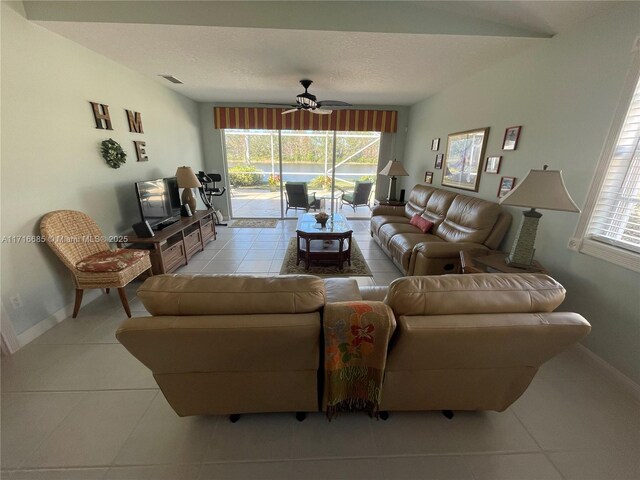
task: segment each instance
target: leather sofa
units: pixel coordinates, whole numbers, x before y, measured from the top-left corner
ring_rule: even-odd
[[[235,414],[254,412],[316,411],[318,407],[318,373],[320,362],[321,313],[326,301],[323,281],[315,276],[257,277],[234,275],[157,275],[147,279],[138,290],[138,296],[152,316],[132,318],[124,321],[117,330],[116,337],[133,355],[152,371],[155,379],[168,402],[178,415]]]
[[[161,275],[148,278],[137,293],[152,316],[126,319],[117,330],[116,337],[137,358],[151,370],[164,395],[178,415],[235,414],[254,412],[307,412],[320,410],[322,310],[328,303],[363,301],[384,302],[391,308],[396,331],[389,343],[380,408],[389,411],[412,410],[504,410],[525,391],[541,364],[584,337],[590,330],[590,324],[577,313],[553,312],[564,299],[565,289],[553,279],[543,274],[478,274],[399,278],[386,287],[359,287],[353,278],[324,279],[311,276],[256,277],[233,275]]]
[[[372,236],[385,252],[405,275],[437,275],[449,273],[460,273],[460,251],[468,249],[498,249],[511,223],[511,215],[505,211],[496,203],[426,185],[419,184],[412,189],[405,206],[391,206],[381,205],[374,207],[370,224],[370,232]],[[432,228],[427,234],[409,222],[415,214],[433,223]]]

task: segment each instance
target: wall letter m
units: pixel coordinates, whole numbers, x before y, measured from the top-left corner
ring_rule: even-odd
[[[144,133],[142,124],[141,115],[139,112],[134,112],[126,110],[130,132],[139,133]]]

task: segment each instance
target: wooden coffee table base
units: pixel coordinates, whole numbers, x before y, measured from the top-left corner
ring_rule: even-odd
[[[297,237],[297,254],[296,265],[298,265],[302,259],[305,263],[305,268],[308,270],[311,263],[336,264],[341,271],[345,261],[351,266],[351,232],[343,234],[306,234],[302,232],[298,232]]]

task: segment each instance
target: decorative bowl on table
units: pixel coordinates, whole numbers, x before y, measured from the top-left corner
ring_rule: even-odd
[[[325,229],[328,219],[329,219],[329,215],[325,212],[320,212],[314,216],[318,224],[319,223],[323,229],[324,227]]]

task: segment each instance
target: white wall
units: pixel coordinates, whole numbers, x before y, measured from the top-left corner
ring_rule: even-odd
[[[583,203],[613,117],[630,62],[632,45],[640,30],[640,3],[629,2],[604,15],[592,18],[568,32],[558,35],[539,46],[489,68],[456,84],[411,108],[406,150],[406,164],[411,177],[403,179],[403,186],[409,187],[423,179],[425,170],[436,171],[434,185],[440,186],[442,170],[433,170],[435,154],[430,151],[431,138],[441,137],[441,152],[446,150],[447,134],[479,127],[491,127],[486,155],[504,155],[500,175],[482,174],[477,196],[495,201],[500,177],[506,175],[522,180],[530,169],[549,164],[550,168],[563,170],[567,188],[579,206]],[[584,344],[640,384],[640,274],[567,249],[567,243],[574,231],[578,218],[577,214],[544,211],[538,231],[536,256],[567,289],[567,299],[561,308],[582,313],[594,326]],[[501,147],[505,127],[523,124],[518,151],[502,152]],[[505,243],[509,248],[522,214],[513,208],[514,224]]]
[[[1,120],[2,124],[1,153],[1,190],[2,236],[39,234],[39,220],[45,213],[58,209],[80,209],[95,219],[106,235],[124,233],[139,217],[133,182],[174,175],[177,165],[189,165],[200,171],[203,166],[198,107],[196,103],[133,71],[66,39],[25,20],[20,3],[11,5],[1,2]],[[1,248],[2,301],[18,334],[39,323],[72,301],[73,289],[70,275],[45,244],[3,244]],[[117,170],[109,168],[100,156],[100,142],[110,137],[119,142],[128,154],[127,163]],[[109,104],[114,131],[96,129],[89,100]],[[144,134],[129,133],[125,108],[142,113]],[[133,139],[146,141],[149,162],[136,162]],[[24,303],[23,308],[13,309],[8,299],[19,293]]]
[[[260,105],[250,104],[204,103],[200,103],[200,118],[202,133],[205,162],[209,173],[219,173],[223,175],[224,165],[221,130],[214,129],[214,122],[213,109],[217,106],[255,107]],[[404,148],[406,136],[408,130],[409,108],[404,106],[360,106],[356,108],[376,110],[398,110],[398,127],[393,144],[390,148],[389,159],[396,158],[401,161],[404,156]],[[216,208],[222,210],[225,217],[229,214],[229,193],[214,200]],[[378,187],[375,195],[386,197],[388,186],[386,177],[378,176]]]

